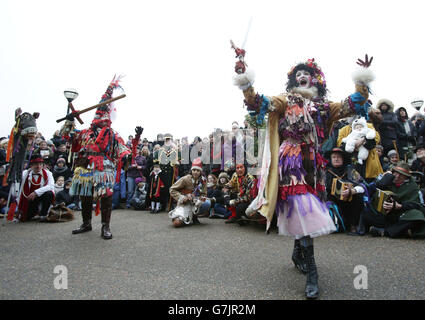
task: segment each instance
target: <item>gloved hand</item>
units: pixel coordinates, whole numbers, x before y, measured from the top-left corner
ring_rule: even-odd
[[[73,122],[74,122],[76,116],[72,113],[70,113],[65,117],[66,119],[67,120]]]
[[[137,136],[138,134],[139,136],[142,135],[144,128],[143,128],[140,126],[136,126],[135,131]]]
[[[235,72],[239,74],[241,74],[245,72],[246,71],[246,67],[244,63],[240,60],[236,62],[235,67]]]

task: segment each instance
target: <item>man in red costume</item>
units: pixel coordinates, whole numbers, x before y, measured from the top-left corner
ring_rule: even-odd
[[[101,214],[101,237],[104,239],[112,239],[112,234],[110,230],[110,221],[111,217],[113,188],[115,181],[119,181],[121,169],[131,152],[121,137],[111,127],[111,112],[115,110],[111,103],[97,108],[95,116],[89,128],[79,131],[74,129],[74,113],[69,114],[62,132],[70,132],[69,137],[72,144],[71,151],[77,154],[74,165],[75,167],[74,174],[70,191],[70,195],[79,195],[81,199],[83,224],[78,229],[71,231],[74,235],[92,230],[91,219],[93,201],[96,201],[96,215]],[[111,99],[113,90],[119,87],[119,79],[114,78],[107,89],[100,102]]]
[[[48,210],[54,199],[54,181],[52,173],[48,170],[44,168],[44,160],[40,155],[36,154],[31,157],[30,163],[31,168],[22,172],[22,179],[23,183],[18,196],[19,201],[18,210],[18,220],[23,222],[28,220],[39,214],[40,216],[40,221],[45,221],[47,216]],[[41,202],[41,208],[40,212],[37,211]]]

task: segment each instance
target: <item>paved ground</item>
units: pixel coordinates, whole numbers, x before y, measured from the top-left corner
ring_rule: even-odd
[[[262,226],[225,225],[223,220],[201,219],[202,224],[174,230],[166,213],[154,215],[144,212],[118,210],[113,212],[111,229],[115,238],[107,241],[100,238],[100,216],[94,218],[94,231],[78,235],[72,235],[71,230],[79,225],[81,220],[78,212],[75,221],[55,224],[34,222],[0,225],[0,267],[2,276],[0,282],[0,300],[11,299],[180,299],[198,300],[215,299],[253,299],[257,300],[282,299],[304,299],[305,276],[296,271],[290,258],[294,241],[273,233],[266,235]],[[320,278],[321,299],[425,299],[425,253],[423,240],[353,237],[340,234],[315,239],[316,257]],[[68,271],[68,290],[57,290],[54,286],[55,275],[54,268],[58,265],[65,265]],[[354,281],[358,274],[353,274],[357,264],[367,267],[367,290],[355,290]]]

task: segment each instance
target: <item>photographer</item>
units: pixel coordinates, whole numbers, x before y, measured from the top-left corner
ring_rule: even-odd
[[[401,161],[392,168],[392,172],[385,173],[382,178],[376,181],[376,187],[382,190],[387,190],[394,193],[393,198],[383,202],[383,208],[387,214],[382,214],[373,210],[365,215],[365,224],[370,226],[370,232],[372,236],[387,236],[392,238],[404,236],[419,237],[425,237],[425,217],[424,215],[425,209],[421,204],[419,196],[419,190],[418,185],[413,181],[407,162]]]

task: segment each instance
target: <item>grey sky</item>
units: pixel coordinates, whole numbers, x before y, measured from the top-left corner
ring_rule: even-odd
[[[417,98],[424,98],[423,27],[423,7],[420,1],[234,1],[99,1],[95,0],[85,1],[15,1],[1,0],[0,23],[0,83],[2,95],[0,107],[4,114],[0,118],[0,136],[8,136],[14,122],[13,113],[17,106],[28,112],[40,112],[38,127],[47,139],[61,126],[54,121],[65,115],[67,103],[62,91],[67,88],[76,88],[80,94],[73,104],[79,110],[97,103],[114,74],[124,74],[122,85],[128,97],[117,102],[118,117],[112,126],[126,139],[138,124],[145,128],[144,136],[153,139],[157,133],[171,133],[176,137],[188,136],[191,140],[195,135],[206,136],[216,127],[230,129],[232,121],[236,120],[242,123],[245,113],[242,92],[232,84],[234,53],[230,48],[229,40],[233,39],[238,46],[243,41],[249,18],[253,19],[246,47],[246,61],[256,74],[255,89],[261,93],[273,96],[284,91],[287,71],[296,63],[314,57],[324,72],[330,93],[329,100],[340,101],[354,91],[350,73],[356,68],[355,60],[367,54],[374,56],[372,68],[376,76],[371,99],[374,104],[381,98],[391,99],[397,108],[403,106],[407,108],[410,116],[414,114],[410,102]],[[82,115],[85,127],[91,122],[94,112]]]

